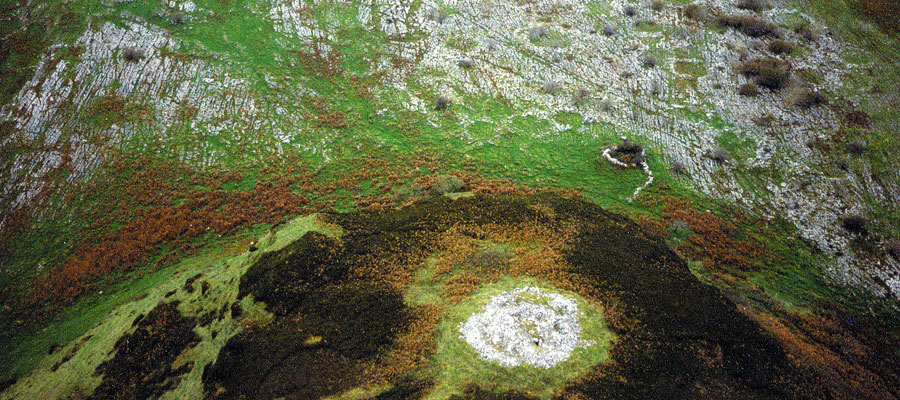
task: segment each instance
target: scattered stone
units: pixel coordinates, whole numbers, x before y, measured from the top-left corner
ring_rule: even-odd
[[[549,368],[567,359],[572,351],[585,344],[580,340],[581,328],[577,319],[581,314],[578,310],[576,301],[556,293],[549,293],[534,287],[525,287],[505,292],[491,298],[481,311],[469,317],[460,328],[460,338],[465,340],[482,358],[509,367],[525,364],[537,367]]]

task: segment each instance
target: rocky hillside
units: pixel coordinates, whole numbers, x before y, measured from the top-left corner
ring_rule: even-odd
[[[694,278],[714,287],[791,352],[813,358],[810,348],[836,348],[813,327],[830,326],[859,345],[819,364],[857,368],[885,380],[879,391],[897,393],[887,369],[860,362],[900,334],[900,80],[895,70],[900,63],[900,11],[893,2],[876,0],[653,0],[320,1],[0,0],[0,67],[0,282],[3,286],[0,343],[12,350],[0,356],[0,379],[11,385],[39,366],[49,350],[73,343],[122,307],[136,307],[152,284],[177,271],[206,271],[213,254],[239,255],[264,233],[297,216],[319,213],[396,210],[456,191],[488,196],[528,196],[542,191],[577,198],[630,218],[688,262]],[[200,318],[203,314],[183,303],[148,314],[162,318]],[[400,279],[393,289],[401,292],[414,281]],[[58,395],[75,390],[63,384]]]

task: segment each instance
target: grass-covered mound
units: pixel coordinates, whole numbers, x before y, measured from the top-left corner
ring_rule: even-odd
[[[545,398],[582,395],[588,398],[803,398],[827,396],[815,376],[792,365],[781,346],[715,290],[697,281],[685,264],[667,246],[632,222],[583,201],[544,195],[528,197],[436,197],[399,210],[333,214],[328,219],[345,230],[339,241],[311,233],[276,254],[261,257],[241,279],[241,292],[266,301],[266,308],[274,313],[274,321],[247,329],[231,339],[204,375],[206,394],[214,398],[479,398],[492,397]],[[463,356],[464,346],[452,347],[454,325],[488,293],[516,282],[531,282],[578,297],[586,309],[603,313],[603,323],[585,326],[595,337],[610,340],[601,326],[607,326],[617,337],[612,347],[598,346],[602,354],[577,354],[562,364],[570,371],[520,371],[521,365],[504,372],[501,366]],[[472,255],[494,247],[513,255],[504,262],[474,266]]]

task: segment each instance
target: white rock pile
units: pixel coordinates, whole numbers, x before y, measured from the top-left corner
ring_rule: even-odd
[[[537,367],[549,368],[568,358],[572,351],[585,343],[580,339],[581,329],[576,318],[582,314],[578,311],[576,301],[556,293],[549,293],[534,287],[524,287],[502,293],[491,298],[480,313],[472,314],[460,327],[460,338],[465,340],[482,358],[510,367],[525,364]]]

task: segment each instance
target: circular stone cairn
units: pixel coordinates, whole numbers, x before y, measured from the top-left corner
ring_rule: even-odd
[[[549,293],[535,287],[523,287],[492,296],[481,312],[471,315],[460,327],[461,336],[482,358],[510,367],[526,364],[537,367],[549,368],[568,358],[571,352],[583,344],[591,345],[580,340],[581,329],[576,318],[581,314],[578,310],[576,301],[556,293]]]

